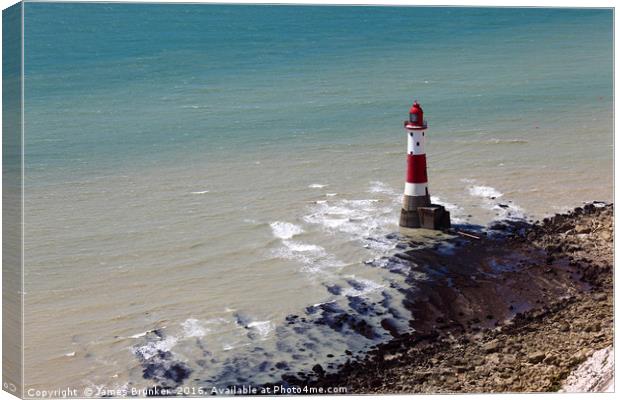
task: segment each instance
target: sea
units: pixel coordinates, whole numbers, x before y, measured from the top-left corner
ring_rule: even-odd
[[[484,228],[500,220],[532,221],[594,201],[613,201],[613,13],[612,9],[226,5],[184,4],[82,4],[26,2],[24,11],[25,223],[25,387],[46,390],[64,387],[118,391],[155,385],[185,388],[276,382],[286,373],[309,371],[317,364],[328,370],[392,336],[379,326],[370,336],[350,325],[319,323],[321,310],[360,316],[363,304],[388,305],[405,331],[410,317],[399,298],[408,266],[393,261],[403,242],[398,220],[405,176],[406,135],[402,124],[414,99],[422,104],[428,124],[426,147],[430,195],[450,211],[453,225]],[[408,232],[419,242],[442,240],[433,232]],[[372,315],[363,317],[373,327],[379,323]],[[433,279],[420,272],[418,279]]]

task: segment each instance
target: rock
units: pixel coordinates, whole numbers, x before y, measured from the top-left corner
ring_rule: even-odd
[[[545,364],[552,365],[556,365],[557,363],[557,359],[556,355],[549,353],[547,353],[543,361],[544,361]]]
[[[587,325],[586,324],[585,331],[588,332],[597,332],[601,330],[601,326],[600,322],[594,322]]]
[[[559,326],[559,330],[562,332],[568,332],[570,329],[570,325],[566,323],[560,323]]]
[[[531,363],[535,364],[539,363],[544,360],[546,356],[545,353],[544,353],[540,351],[535,351],[537,352],[530,353],[528,356],[528,361]]]
[[[591,228],[588,226],[584,225],[580,224],[582,225],[577,225],[575,228],[575,232],[579,234],[587,234],[591,233]]]
[[[500,363],[500,359],[499,354],[496,353],[488,355],[485,359],[485,363],[489,365],[495,365]],[[488,366],[484,365],[485,368]]]
[[[312,367],[312,371],[319,375],[323,375],[325,374],[325,370],[323,368],[320,364],[317,364]]]
[[[386,361],[390,361],[398,358],[400,356],[397,354],[385,354],[383,357],[384,360]]]
[[[460,365],[456,366],[457,373],[463,373],[467,371],[472,369],[472,367],[465,365]]]
[[[493,353],[499,350],[500,346],[499,340],[495,339],[493,340],[488,342],[482,345],[482,349],[488,354],[489,353]]]
[[[570,365],[576,365],[582,363],[586,359],[588,354],[588,350],[586,349],[582,349],[576,352],[570,357],[569,362]]]

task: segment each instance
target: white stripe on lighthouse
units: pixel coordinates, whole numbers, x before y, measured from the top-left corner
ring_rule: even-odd
[[[407,153],[409,154],[418,155],[425,154],[425,150],[424,141],[423,131],[415,131],[411,132],[408,132],[407,138]]]
[[[425,196],[427,193],[427,183],[410,183],[406,182],[405,187],[404,194],[408,196]]]

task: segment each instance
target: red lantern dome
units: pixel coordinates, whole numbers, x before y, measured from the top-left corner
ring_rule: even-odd
[[[415,100],[409,112],[409,120],[404,121],[404,125],[407,130],[423,130],[427,128],[427,124],[423,117],[423,110],[420,104]]]

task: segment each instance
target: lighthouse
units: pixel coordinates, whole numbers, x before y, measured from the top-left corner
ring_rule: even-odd
[[[406,178],[400,221],[400,227],[411,228],[444,229],[450,228],[450,216],[443,206],[431,203],[428,188],[428,183],[425,146],[425,132],[428,126],[421,105],[415,100],[409,112],[409,119],[404,122],[404,127],[407,134],[407,155]]]

